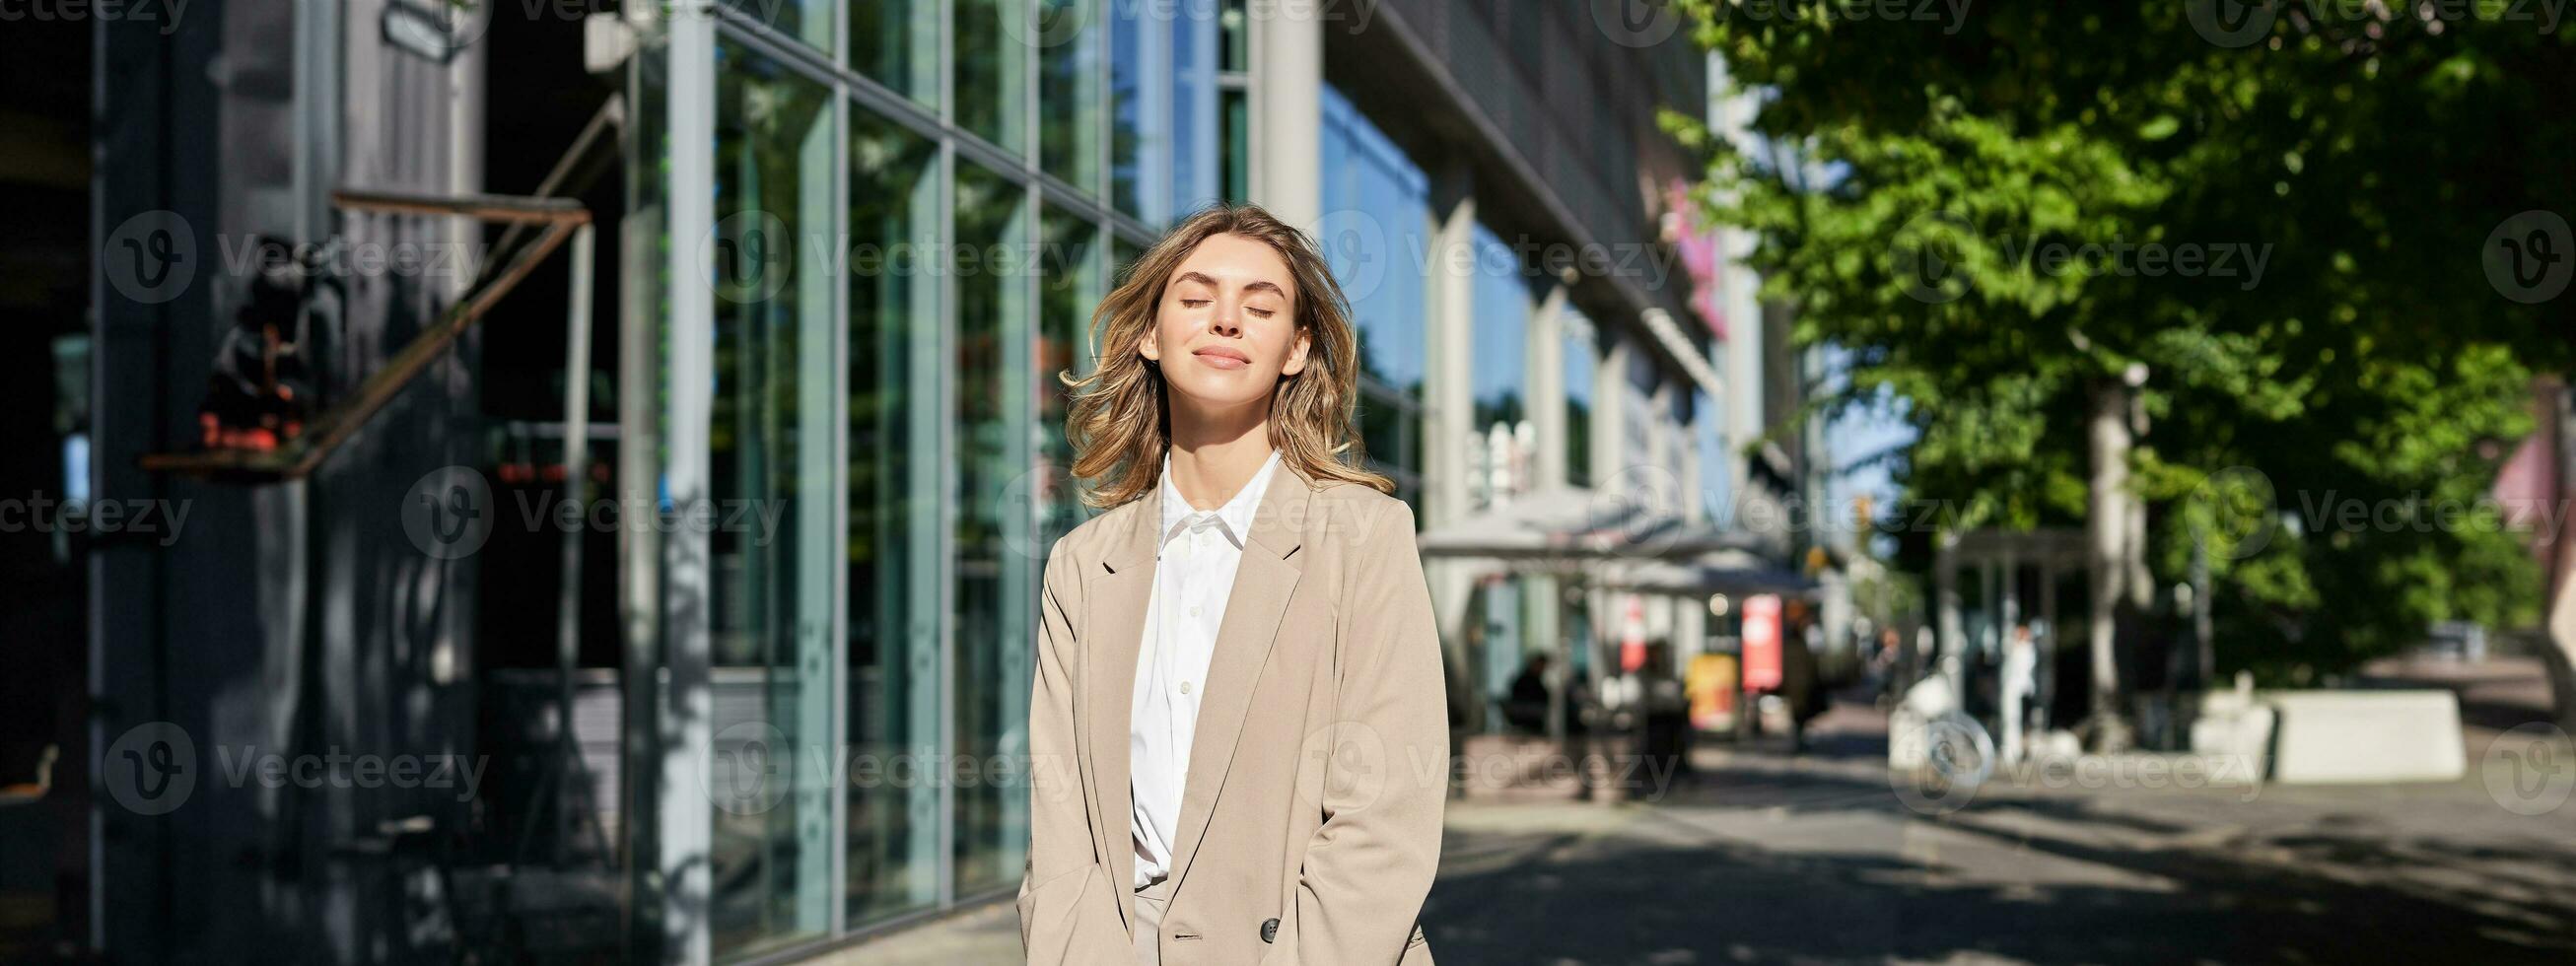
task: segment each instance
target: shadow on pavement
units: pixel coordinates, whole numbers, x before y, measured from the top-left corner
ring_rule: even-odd
[[[2000,793],[1945,817],[1914,814],[1891,792],[1871,735],[1821,739],[1804,759],[1747,752],[1705,756],[1698,771],[1657,800],[1619,806],[1632,820],[1587,834],[1536,840],[1515,855],[1446,870],[1422,915],[1443,962],[1555,964],[1949,961],[2367,963],[2371,962],[2558,963],[2576,962],[2576,836],[2445,834],[2396,831],[2367,812],[2386,805],[2359,792],[2350,813],[2204,811],[2213,821],[2191,822],[2193,800],[2177,796],[2174,817],[2142,815],[2106,795]]]

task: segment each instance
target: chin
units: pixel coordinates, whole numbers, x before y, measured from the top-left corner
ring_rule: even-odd
[[[1176,397],[1186,398],[1189,403],[1200,408],[1215,410],[1227,410],[1268,398],[1267,388],[1254,392],[1250,386],[1251,378],[1232,380],[1193,380],[1197,385],[1175,379],[1169,388]],[[1219,382],[1213,386],[1205,382]]]

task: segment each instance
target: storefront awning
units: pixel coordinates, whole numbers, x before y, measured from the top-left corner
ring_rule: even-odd
[[[1515,570],[1593,570],[1605,565],[1656,562],[1685,564],[1712,553],[1750,554],[1760,543],[1753,535],[1648,512],[1635,502],[1581,488],[1557,487],[1514,498],[1509,504],[1421,534],[1417,545],[1425,558],[1483,558],[1512,563]]]
[[[1703,555],[1688,562],[1654,561],[1612,570],[1605,578],[1606,587],[1638,593],[1674,595],[1698,599],[1714,594],[1741,596],[1760,594],[1808,596],[1816,589],[1816,582],[1788,569],[1775,566],[1746,551],[1722,551]]]

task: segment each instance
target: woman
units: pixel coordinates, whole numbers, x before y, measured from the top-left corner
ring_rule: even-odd
[[[1308,238],[1256,207],[1224,207],[1197,214],[1148,251],[1093,315],[1097,370],[1075,380],[1068,430],[1091,504],[1109,509],[1056,542],[1046,567],[1030,725],[1032,842],[1018,902],[1025,951],[1032,963],[1302,964],[1337,966],[1430,962],[1417,917],[1437,866],[1449,764],[1444,672],[1410,507],[1388,495],[1393,483],[1360,467],[1353,430],[1358,354],[1345,300]]]

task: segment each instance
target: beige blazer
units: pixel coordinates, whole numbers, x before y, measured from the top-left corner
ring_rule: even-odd
[[[1163,964],[1428,966],[1431,951],[1416,919],[1436,872],[1449,774],[1448,691],[1410,506],[1362,485],[1314,480],[1283,461],[1258,507],[1220,627],[1188,769],[1173,856],[1173,892],[1158,941]],[[1025,951],[1030,963],[1125,964],[1134,961],[1129,739],[1133,680],[1156,564],[1157,497],[1119,506],[1079,526],[1055,545],[1045,572],[1029,732],[1032,837],[1017,903]]]

